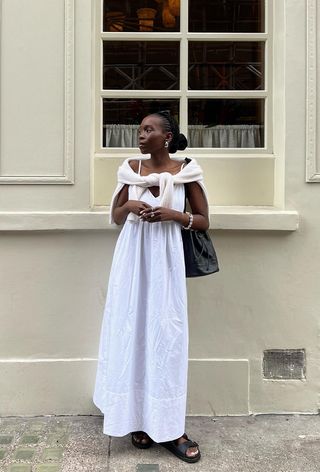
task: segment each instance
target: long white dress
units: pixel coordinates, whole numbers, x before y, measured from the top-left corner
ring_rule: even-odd
[[[94,402],[104,415],[103,433],[113,436],[122,436],[134,431],[144,431],[156,442],[168,441],[181,437],[185,430],[188,353],[187,298],[184,259],[180,225],[174,222],[153,223],[127,220],[122,229],[116,245],[111,270],[100,341],[99,356],[94,396]],[[184,211],[185,199],[185,190],[183,184],[174,185],[173,208],[179,211]],[[159,205],[159,197],[155,197],[147,187],[140,199],[154,207]],[[129,185],[129,199],[132,198]]]

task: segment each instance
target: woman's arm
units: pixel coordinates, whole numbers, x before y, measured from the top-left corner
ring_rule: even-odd
[[[118,196],[113,212],[113,218],[115,223],[119,225],[123,223],[124,223],[129,212],[126,208],[126,204],[128,200],[128,185],[124,185],[124,186],[119,193]]]
[[[190,206],[191,212],[193,215],[193,220],[192,229],[202,230],[204,231],[208,229],[209,225],[208,204],[206,198],[202,189],[197,182],[190,182],[192,183],[185,184],[186,196]]]

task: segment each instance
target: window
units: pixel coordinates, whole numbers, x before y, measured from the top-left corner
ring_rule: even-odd
[[[97,116],[96,151],[114,155],[126,148],[137,148],[137,127],[145,114],[162,109],[169,109],[179,122],[181,130],[187,137],[193,153],[214,152],[232,148],[234,153],[270,153],[272,148],[270,83],[268,79],[271,49],[268,22],[272,2],[267,0],[169,0],[102,0],[99,15],[100,32],[99,55],[101,60],[97,86]]]

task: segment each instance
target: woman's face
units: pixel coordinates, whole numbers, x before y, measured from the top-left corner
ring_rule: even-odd
[[[158,151],[163,150],[165,141],[171,138],[172,133],[164,131],[163,126],[162,120],[160,117],[153,115],[149,115],[143,119],[138,132],[139,134],[139,147],[142,154],[152,153],[156,153]]]

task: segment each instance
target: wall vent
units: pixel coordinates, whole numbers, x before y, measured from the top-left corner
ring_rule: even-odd
[[[265,350],[263,358],[263,377],[266,379],[291,380],[304,380],[306,377],[306,358],[304,349],[276,349],[272,350]]]

